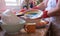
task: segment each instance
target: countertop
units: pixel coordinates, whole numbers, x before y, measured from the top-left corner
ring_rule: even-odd
[[[35,33],[31,33],[21,32],[21,31],[17,33],[19,34],[13,34],[15,35],[11,34],[13,35],[9,34],[3,32],[5,31],[0,31],[0,36],[45,36],[49,28],[49,24],[48,27],[38,29],[37,28]],[[31,21],[33,20],[25,19],[27,22],[38,22],[39,20],[39,19],[35,21],[36,20]]]
[[[34,33],[32,33],[20,32],[17,34],[12,34],[12,35],[5,33],[5,35],[4,35],[4,31],[0,31],[0,36],[41,36],[45,36],[48,30],[48,28],[42,28],[40,29],[36,29],[36,32]]]

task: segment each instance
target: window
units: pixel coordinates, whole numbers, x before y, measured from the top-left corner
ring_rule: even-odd
[[[6,4],[6,6],[19,6],[21,4],[22,0],[5,0]]]

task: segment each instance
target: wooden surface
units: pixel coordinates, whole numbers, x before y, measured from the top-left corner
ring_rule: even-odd
[[[36,32],[34,33],[27,33],[26,31],[22,32],[24,31],[21,32],[21,30],[18,34],[14,34],[10,35],[6,33],[5,35],[4,35],[4,31],[0,31],[0,36],[41,36],[45,36],[48,30],[49,26],[49,25],[45,28],[36,29]],[[38,22],[36,21],[38,20],[34,21],[34,22]],[[31,20],[28,21],[31,22]]]
[[[0,36],[41,36],[45,36],[48,29],[46,28],[42,28],[44,29],[36,29],[36,32],[35,33],[31,33],[21,32],[21,30],[18,34],[14,34],[10,35],[6,33],[5,35],[4,35],[3,31],[0,32]]]
[[[27,33],[26,31],[22,32],[24,31],[21,31],[17,34],[13,34],[11,35],[10,33],[10,35],[6,33],[5,35],[4,35],[4,31],[0,31],[0,36],[41,36],[45,36],[48,30],[49,26],[48,24],[48,27],[39,29],[38,30],[37,28],[35,33]],[[27,23],[33,22],[36,23],[34,22],[38,23],[39,19],[35,21],[35,20],[24,19],[28,22]]]

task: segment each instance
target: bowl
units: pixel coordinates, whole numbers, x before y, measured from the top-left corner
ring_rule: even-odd
[[[25,16],[28,18],[32,19],[36,19],[41,17],[43,15],[43,11],[39,10],[34,11],[36,10],[32,11],[30,11],[26,12]]]
[[[12,24],[8,25],[10,24],[2,24],[1,27],[3,30],[10,34],[14,34],[18,32],[24,27],[25,23],[26,22],[23,23],[13,25],[15,24]]]

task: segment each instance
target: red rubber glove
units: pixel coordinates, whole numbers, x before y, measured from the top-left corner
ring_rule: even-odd
[[[23,9],[21,10],[19,11],[21,12],[25,12],[27,10]]]
[[[46,18],[49,17],[47,14],[48,11],[43,11],[43,15],[39,18],[36,19]]]
[[[44,11],[43,14],[42,18],[46,18],[49,17],[47,14],[48,11]]]

